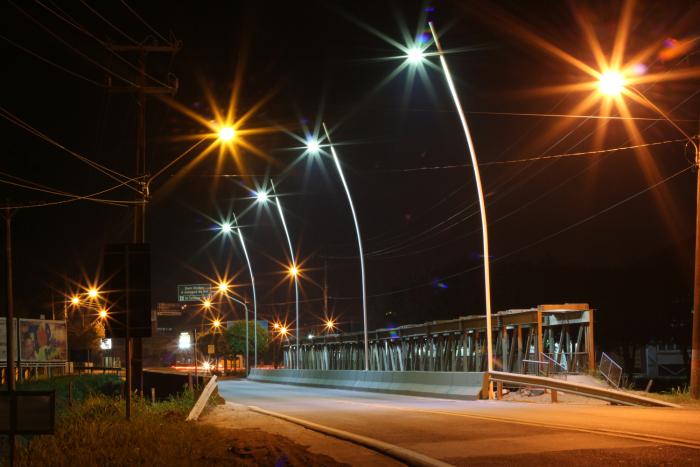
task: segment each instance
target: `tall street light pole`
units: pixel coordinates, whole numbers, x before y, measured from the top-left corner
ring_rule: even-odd
[[[234,212],[233,216],[236,226],[236,230],[247,265],[251,281],[253,305],[253,314],[254,330],[253,334],[254,346],[254,351],[253,368],[257,368],[257,303],[255,281],[252,266],[243,235]]]
[[[650,100],[639,90],[626,82],[625,77],[620,71],[610,70],[600,74],[598,86],[599,91],[610,98],[618,98],[625,91],[628,95],[632,94],[642,101],[651,108],[688,140],[694,151],[694,162],[696,170],[696,214],[695,237],[694,266],[693,313],[692,326],[691,349],[690,388],[691,396],[696,399],[700,398],[700,169],[700,148],[697,142],[660,108]]]
[[[291,238],[286,223],[280,199],[277,195],[274,183],[272,180],[270,182],[275,204],[281,221],[286,238],[292,263],[289,272],[294,281],[295,295],[295,319],[296,323],[295,330],[296,356],[296,369],[300,369],[300,337],[299,300],[298,273],[298,269],[295,251],[292,245]],[[257,200],[266,201],[268,196],[261,197],[259,192]]]
[[[361,282],[362,296],[363,318],[364,354],[364,367],[365,371],[369,371],[368,327],[367,320],[367,308],[366,285],[365,265],[364,258],[362,240],[358,220],[348,185],[343,172],[342,167],[329,135],[325,122],[322,124],[330,149],[334,162],[345,191],[353,218],[357,239],[361,269]]]
[[[486,319],[487,361],[487,367],[489,372],[493,371],[493,360],[491,310],[490,271],[490,261],[486,210],[482,184],[477,158],[470,130],[468,125],[444,55],[444,53],[432,22],[428,23],[438,52],[438,56],[452,97],[462,125],[471,159],[476,184],[481,216],[483,248],[484,266],[484,279]],[[493,394],[492,383],[490,383],[489,394],[489,399],[493,398]]]

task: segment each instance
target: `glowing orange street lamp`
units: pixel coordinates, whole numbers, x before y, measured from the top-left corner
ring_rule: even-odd
[[[231,141],[235,138],[236,134],[236,132],[234,128],[229,126],[224,126],[219,129],[218,138],[222,141],[227,142]]]
[[[229,286],[228,282],[224,281],[222,281],[218,283],[217,288],[218,292],[223,294],[227,292],[228,292],[230,286]]]
[[[202,304],[203,308],[207,310],[211,308],[212,304],[211,300],[207,298],[202,301]]]
[[[94,299],[98,297],[99,293],[97,289],[93,287],[88,290],[88,294],[89,298]]]
[[[334,320],[330,319],[325,320],[325,324],[326,330],[330,332],[331,331],[335,329],[335,324]]]
[[[98,314],[99,318],[103,320],[107,318],[108,314],[108,312],[106,308],[103,308],[99,310]]]
[[[71,299],[71,304],[75,306],[79,305],[80,303],[80,298],[77,296],[73,296]]]
[[[601,73],[598,83],[598,89],[600,93],[610,97],[616,97],[620,95],[625,88],[626,82],[625,78],[622,73],[614,70],[609,70]]]

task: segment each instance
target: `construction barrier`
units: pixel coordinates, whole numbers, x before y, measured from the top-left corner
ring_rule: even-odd
[[[338,370],[252,369],[248,379],[255,381],[263,382],[366,391],[470,400],[477,400],[483,384],[483,372],[445,372],[411,371],[404,372],[386,371]]]

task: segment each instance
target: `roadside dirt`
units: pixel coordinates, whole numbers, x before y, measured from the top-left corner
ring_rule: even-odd
[[[399,466],[403,464],[369,449],[309,430],[298,425],[251,411],[245,406],[228,402],[207,410],[200,418],[200,423],[218,428],[223,434],[221,442],[225,444],[230,452],[241,461],[240,465],[279,466],[343,466],[350,465]]]

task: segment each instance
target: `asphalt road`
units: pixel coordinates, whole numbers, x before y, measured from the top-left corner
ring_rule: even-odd
[[[332,389],[326,389],[235,380],[219,382],[219,392],[222,397],[236,403],[258,407],[397,445],[457,465],[598,465],[609,463],[624,465],[700,465],[700,410],[589,405],[540,404],[494,401],[459,401]]]

